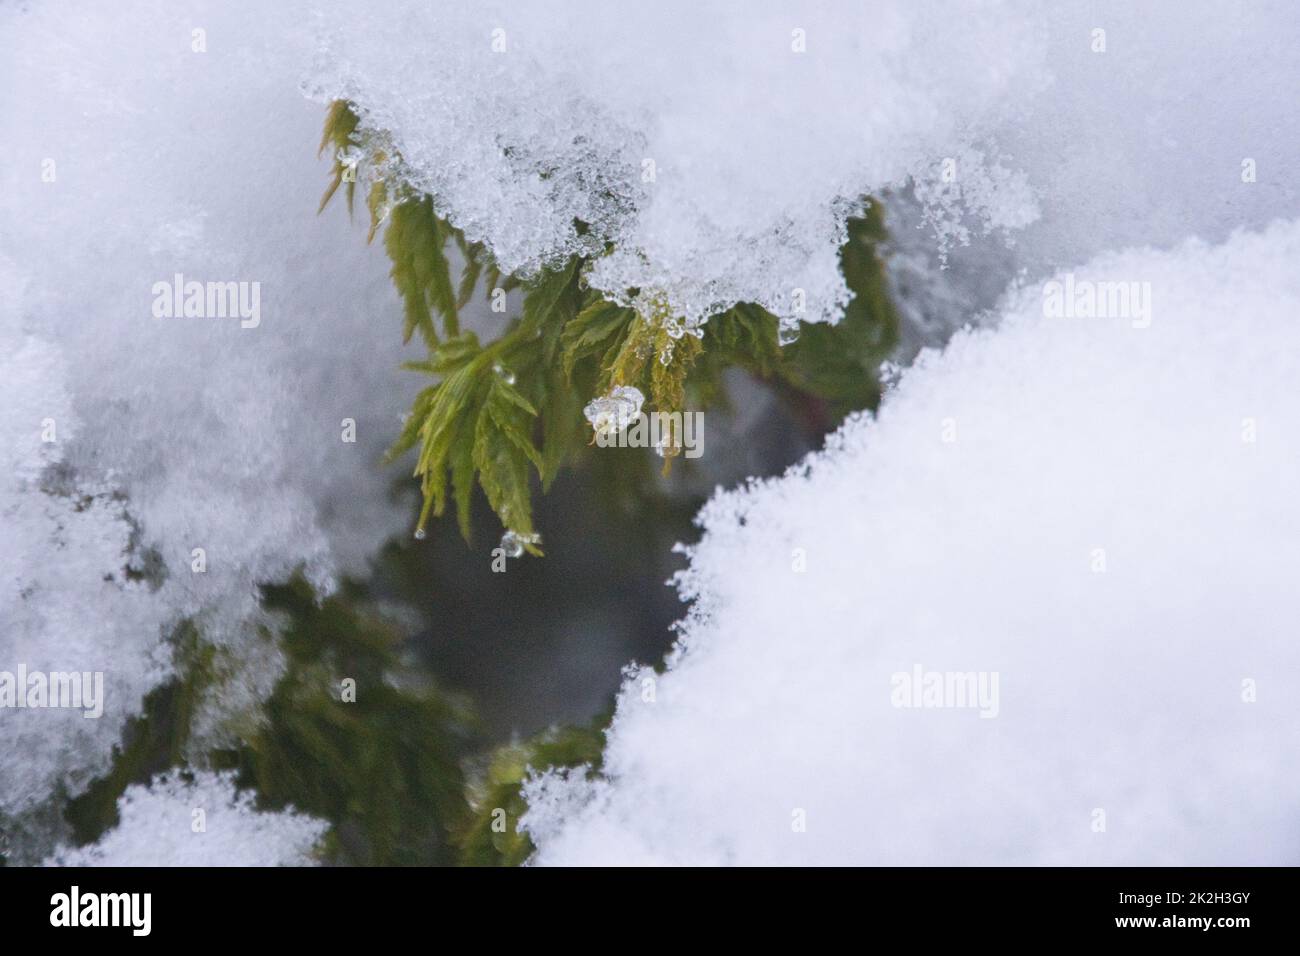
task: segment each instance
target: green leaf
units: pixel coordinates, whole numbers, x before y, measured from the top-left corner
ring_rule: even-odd
[[[328,108],[321,141],[318,150],[318,156],[324,154],[327,148],[333,146],[335,151],[347,149],[353,142],[359,122],[359,116],[345,100],[337,100],[332,102]],[[336,158],[331,173],[331,181],[322,197],[318,209],[318,214],[323,211],[344,180],[345,168]],[[349,214],[353,209],[355,181],[349,181],[346,192]]]
[[[567,294],[574,282],[580,259],[571,256],[564,266],[558,269],[544,271],[526,287],[523,308],[523,327],[530,331],[541,328],[551,322],[563,323],[573,318],[573,302]]]
[[[481,243],[468,243],[461,233],[456,231],[456,240],[461,251],[464,263],[455,306],[459,309],[468,304],[484,267],[483,260],[485,253]]]
[[[499,427],[499,422],[486,408],[479,416],[474,439],[474,463],[479,473],[479,481],[493,510],[500,516],[506,527],[523,535],[533,534],[528,472],[529,456],[517,440]]]
[[[431,197],[401,201],[393,208],[385,238],[385,247],[393,263],[391,275],[404,303],[404,341],[408,341],[414,331],[419,330],[430,349],[438,344],[438,336],[431,317],[434,310],[442,317],[445,333],[449,337],[460,334],[456,294],[451,277],[450,264],[445,254],[445,244],[452,231],[434,213]]]
[[[576,317],[565,326],[561,338],[564,372],[571,377],[575,363],[590,354],[607,351],[613,343],[627,334],[628,328],[637,316],[633,310],[605,300],[599,300],[581,311]]]
[[[471,518],[471,508],[475,474],[474,453],[474,437],[470,429],[461,429],[449,453],[453,496],[456,507],[458,526],[464,540],[469,544],[472,535]]]

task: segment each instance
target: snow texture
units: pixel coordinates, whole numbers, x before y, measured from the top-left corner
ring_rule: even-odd
[[[836,257],[847,217],[865,193],[921,173],[970,129],[990,127],[1044,77],[1037,25],[1009,4],[934,2],[841,3],[798,9],[776,2],[747,3],[742,16],[729,4],[676,1],[613,7],[595,2],[436,4],[398,1],[363,29],[341,22],[323,54],[315,94],[324,100],[342,96],[360,105],[366,126],[391,133],[414,185],[433,195],[441,210],[473,239],[484,240],[505,269],[529,271],[573,253],[598,254],[610,240],[616,249],[596,263],[589,282],[620,300],[630,287],[658,291],[689,325],[739,300],[759,302],[786,320],[835,321],[848,297]],[[1035,213],[1023,178],[971,148],[967,208],[987,226],[1017,226]],[[591,227],[580,235],[575,219]]]
[[[1212,245],[1192,240],[1171,251],[1106,253],[1053,284],[1031,283],[1008,296],[1000,329],[961,332],[942,353],[925,351],[887,397],[878,418],[852,418],[819,453],[782,477],[717,495],[700,515],[704,533],[677,584],[692,605],[665,675],[631,669],[609,737],[602,778],[548,774],[529,783],[526,823],[542,864],[1294,864],[1300,857],[1300,707],[1299,589],[1300,479],[1300,221]],[[991,706],[962,707],[956,694],[919,708],[896,676],[917,670],[997,676]],[[1129,309],[1087,309],[1085,291],[1102,282],[1137,282]],[[1068,286],[1074,308],[1057,309],[1056,293]]]
[[[98,721],[71,710],[0,710],[0,815],[22,813],[63,783],[73,795],[108,767],[112,746],[147,692],[173,670],[169,634],[188,617],[239,666],[214,699],[200,736],[219,736],[225,714],[245,711],[269,690],[279,672],[276,647],[258,636],[257,583],[286,579],[299,564],[322,589],[404,527],[410,503],[392,499],[397,473],[378,462],[419,382],[400,370],[400,317],[382,249],[366,246],[361,222],[349,230],[343,205],[315,217],[330,166],[313,155],[324,113],[299,90],[312,53],[301,4],[132,2],[0,6],[0,137],[6,156],[0,179],[0,669],[104,671],[107,701]],[[196,281],[260,283],[260,324],[244,329],[239,317],[155,318],[153,285],[179,274]],[[356,420],[356,443],[342,441],[344,418]],[[195,548],[203,548],[206,571],[195,572]],[[41,441],[49,419],[56,440]]]
[[[625,299],[630,288],[657,290],[691,323],[741,299],[763,304],[785,320],[837,320],[847,295],[835,258],[846,218],[866,194],[910,196],[935,266],[975,243],[974,271],[999,292],[1018,268],[1037,275],[1131,244],[1173,245],[1191,233],[1220,242],[1235,225],[1259,226],[1300,202],[1291,173],[1300,142],[1290,106],[1300,71],[1291,52],[1300,40],[1300,12],[1287,0],[1224,6],[1214,0],[1048,4],[1023,0],[888,0],[794,5],[771,1],[735,5],[684,0],[613,7],[590,0],[465,4],[395,0],[375,6],[364,27],[350,17],[328,29],[311,92],[323,101],[340,96],[360,105],[365,125],[389,133],[406,162],[406,179],[434,195],[441,211],[473,238],[483,240],[507,269],[531,270],[565,255],[615,249],[597,261],[588,279],[613,298]],[[972,312],[947,306],[952,294],[940,275],[907,316],[948,332]],[[1013,260],[1001,254],[1009,238],[1022,253]],[[1255,180],[1242,182],[1248,160]]]
[[[235,791],[232,773],[199,772],[189,779],[177,773],[156,777],[149,786],[132,785],[118,801],[120,822],[96,843],[85,847],[60,849],[45,862],[50,866],[92,867],[179,866],[296,866],[317,865],[313,852],[329,826],[326,822],[293,811],[257,812],[249,791]]]

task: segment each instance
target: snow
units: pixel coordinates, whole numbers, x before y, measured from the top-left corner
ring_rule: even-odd
[[[97,721],[70,711],[6,711],[0,715],[0,815],[23,812],[64,783],[73,794],[106,768],[126,720],[172,668],[168,634],[187,617],[244,668],[211,700],[196,746],[222,735],[226,717],[254,706],[280,673],[275,647],[259,637],[258,582],[285,580],[299,564],[324,589],[407,525],[409,500],[394,500],[390,488],[401,475],[378,462],[419,382],[400,370],[400,317],[382,249],[366,246],[362,222],[349,229],[342,204],[317,219],[316,207],[330,168],[313,155],[324,114],[299,91],[312,50],[301,4],[136,2],[121,4],[7,4],[0,8],[0,136],[7,158],[0,171],[0,594],[0,668],[104,670],[107,712]],[[179,274],[200,282],[260,282],[260,325],[243,329],[239,318],[154,318],[152,287]],[[357,443],[342,442],[344,418],[356,420]],[[41,443],[44,419],[55,421],[57,441]],[[204,29],[206,52],[194,52],[193,29]],[[195,573],[195,548],[203,548],[206,570]]]
[[[949,333],[991,307],[1008,282],[1024,274],[1033,281],[1109,250],[1141,245],[1169,248],[1191,235],[1219,243],[1239,227],[1262,228],[1274,219],[1300,216],[1295,157],[1300,154],[1300,129],[1292,108],[1300,67],[1291,52],[1300,41],[1300,8],[1286,0],[1258,0],[1226,6],[1214,0],[1100,0],[1091,3],[1031,4],[1021,14],[1039,21],[1044,84],[1012,104],[1010,120],[968,130],[971,147],[1022,177],[1032,193],[1034,218],[1014,221],[1014,191],[1000,201],[1006,228],[987,238],[963,211],[974,189],[977,204],[989,204],[988,190],[999,186],[995,163],[977,164],[973,176],[961,142],[945,147],[932,161],[932,172],[901,190],[892,189],[886,206],[896,298],[905,318],[904,346],[942,344]],[[949,157],[955,161],[956,182],[942,183],[942,163]]]
[[[970,332],[905,375],[877,422],[853,421],[805,474],[717,497],[681,589],[694,602],[678,658],[650,708],[626,698],[612,737],[609,781],[535,784],[533,825],[543,860],[1269,861],[1295,858],[1294,781],[1282,743],[1296,738],[1283,580],[1294,561],[1294,382],[1295,226],[1192,246],[1300,215],[1294,172],[1300,12],[1286,0],[1047,4],[1016,0],[887,0],[794,7],[774,2],[610,5],[581,0],[509,3],[140,0],[111,4],[0,4],[0,670],[103,671],[107,698],[102,719],[53,708],[0,713],[0,820],[29,814],[105,772],[126,721],[174,668],[169,637],[186,619],[242,666],[210,701],[195,742],[199,751],[266,695],[280,669],[256,587],[301,569],[324,591],[407,524],[379,458],[418,384],[400,371],[400,322],[386,259],[338,204],[315,218],[329,163],[314,159],[324,100],[345,96],[402,151],[402,174],[508,269],[528,272],[574,252],[601,253],[587,280],[625,304],[634,286],[697,322],[738,299],[763,304],[785,320],[835,321],[846,299],[835,251],[863,194],[883,197],[891,230],[889,272],[905,320],[903,358],[982,316],[1015,281],[998,333]],[[921,668],[999,672],[998,717],[892,709],[889,676]],[[1075,280],[1151,282],[1152,320],[1042,316],[1042,282],[1079,262]],[[259,319],[154,317],[153,289],[175,278],[258,285]],[[1077,821],[1109,807],[1104,836]],[[1240,703],[1240,681],[1255,676],[1259,701]],[[807,833],[790,831],[795,809],[807,811]]]
[[[59,349],[47,340],[18,331],[13,303],[21,291],[9,264],[0,259],[0,361],[0,513],[5,531],[0,559],[0,671],[14,673],[20,663],[33,672],[103,671],[109,701],[138,700],[167,673],[167,661],[156,652],[163,612],[144,585],[127,581],[121,576],[132,533],[123,505],[111,497],[111,488],[84,481],[73,489],[62,482],[63,451],[81,430],[67,389],[66,368]],[[80,709],[5,709],[0,744],[0,814],[16,812],[44,798],[65,770],[73,789],[87,781],[87,774],[105,769],[108,749],[119,738],[120,724],[111,718],[85,719]]]
[[[1290,52],[1300,40],[1300,13],[1287,0],[1263,0],[1227,9],[1214,0],[1049,5],[1025,0],[880,0],[870,3],[747,3],[742,17],[731,4],[682,0],[611,8],[594,0],[461,4],[395,0],[375,6],[363,29],[352,17],[327,28],[310,92],[321,100],[345,97],[360,105],[365,126],[388,133],[405,161],[404,179],[433,194],[442,212],[512,269],[530,270],[574,252],[598,254],[591,284],[627,304],[629,288],[657,291],[691,324],[737,300],[761,303],[787,321],[836,321],[847,296],[835,258],[845,219],[865,194],[913,197],[921,206],[904,227],[919,226],[938,261],[973,243],[978,263],[993,259],[998,291],[1022,267],[1037,275],[1130,244],[1173,245],[1191,233],[1221,241],[1235,225],[1261,226],[1281,211],[1300,212],[1291,171],[1300,136],[1289,109],[1300,70]],[[953,325],[940,288],[920,316]],[[1021,254],[1009,261],[1000,252],[1009,239]],[[1243,182],[1245,161],[1253,162],[1254,182]],[[579,236],[574,219],[592,227]]]
[[[924,170],[969,128],[986,127],[1044,80],[1039,25],[1009,4],[945,0],[820,5],[795,9],[778,2],[747,3],[742,17],[729,4],[677,1],[619,7],[593,2],[434,4],[397,0],[361,28],[340,22],[326,42],[313,91],[322,100],[343,97],[360,105],[365,126],[390,133],[408,168],[406,179],[431,194],[453,223],[485,242],[507,270],[531,270],[572,253],[599,254],[608,240],[617,247],[594,265],[590,283],[625,302],[628,288],[658,291],[689,325],[739,300],[761,303],[786,320],[834,321],[848,297],[836,258],[847,215],[867,192]],[[1007,170],[999,188],[970,189],[968,209],[988,227],[1018,225],[1032,215],[1032,200],[1019,176]],[[971,148],[970,178],[982,177],[986,156]],[[580,236],[575,219],[591,227]]]
[[[313,854],[328,825],[323,821],[292,811],[257,812],[250,791],[236,791],[232,773],[197,772],[188,779],[178,772],[156,777],[148,786],[132,785],[117,802],[121,821],[95,844],[78,848],[61,848],[46,861],[46,865],[80,867],[193,866],[304,866],[317,864]]]
[[[1299,854],[1300,647],[1297,643],[1300,488],[1300,221],[1235,235],[1223,246],[1189,240],[1174,250],[1106,253],[1055,280],[1079,290],[1103,282],[1149,283],[1150,313],[1049,318],[1047,283],[1029,283],[1008,296],[998,329],[964,331],[941,353],[926,351],[887,397],[878,417],[853,418],[818,453],[783,477],[716,495],[700,516],[704,533],[677,585],[692,605],[665,675],[631,671],[609,736],[603,777],[541,775],[525,788],[532,809],[525,819],[542,864],[1282,864]],[[997,682],[994,707],[913,707],[895,691],[917,671],[973,673]]]

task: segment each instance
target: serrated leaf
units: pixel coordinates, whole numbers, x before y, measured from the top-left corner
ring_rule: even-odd
[[[459,335],[448,339],[432,350],[431,356],[427,363],[408,363],[412,365],[426,364],[432,373],[446,375],[460,368],[473,359],[482,351],[476,334],[472,331],[467,331]]]
[[[431,386],[418,393],[411,412],[404,421],[402,430],[396,440],[385,455],[385,461],[390,463],[406,453],[419,441],[422,427],[438,386]]]
[[[624,332],[636,316],[633,310],[605,300],[600,300],[584,309],[572,320],[565,325],[561,337],[564,370],[566,377],[571,376],[574,364],[586,356],[608,348],[610,343]]]
[[[419,254],[421,243],[416,237],[419,227],[416,203],[401,203],[393,210],[390,223],[384,238],[385,248],[393,264],[389,273],[403,301],[404,315],[403,341],[408,343],[414,331],[419,330],[430,348],[437,345],[437,336],[433,325],[424,284],[422,280]]]
[[[328,147],[333,146],[336,151],[345,149],[351,144],[359,122],[359,117],[348,102],[341,100],[334,100],[328,107],[321,140],[318,150],[318,156],[322,155]],[[331,180],[318,206],[318,214],[323,211],[344,180],[345,167],[335,159],[331,173]],[[350,215],[353,209],[355,181],[348,181],[347,200]]]
[[[459,334],[457,299],[450,275],[450,265],[444,250],[450,230],[434,215],[431,198],[411,199],[398,203],[391,212],[389,226],[385,234],[385,247],[393,263],[391,275],[403,299],[405,319],[404,341],[408,341],[415,330],[419,330],[430,349],[438,344],[438,335],[433,323],[432,309],[442,316],[445,334],[450,337]]]
[[[506,526],[522,535],[532,534],[531,509],[529,487],[529,458],[518,444],[503,433],[490,413],[485,409],[479,416],[474,439],[474,464],[479,473],[479,481],[493,510],[500,516]]]
[[[570,291],[580,260],[576,257],[572,257],[559,269],[545,271],[526,288],[523,306],[523,326],[528,329],[541,328],[550,321],[565,322],[573,318],[571,301],[566,302],[566,293]]]
[[[382,180],[375,180],[371,185],[366,201],[370,219],[370,223],[367,235],[367,244],[371,243],[383,221],[388,200],[388,185]]]
[[[548,491],[572,450],[582,444],[580,423],[584,422],[581,413],[584,403],[582,396],[564,380],[562,372],[554,371],[546,390],[544,410],[542,414],[542,438],[540,475],[544,494]]]
[[[464,252],[465,263],[463,267],[456,302],[457,309],[462,308],[469,303],[483,269],[482,263],[478,257],[479,253],[471,249]]]
[[[496,404],[505,404],[512,405],[530,416],[536,416],[537,412],[533,405],[514,387],[499,377],[493,384],[490,396],[490,401]]]
[[[469,544],[472,535],[471,520],[471,508],[475,474],[474,453],[474,437],[469,428],[461,430],[450,451],[451,480],[457,515],[458,526],[464,540]]]

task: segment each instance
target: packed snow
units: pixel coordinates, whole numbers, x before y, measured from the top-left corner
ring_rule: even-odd
[[[1300,858],[1300,644],[1296,640],[1300,554],[1300,222],[1289,222],[1215,246],[1192,240],[1174,250],[1104,254],[1081,268],[1012,293],[998,329],[963,332],[941,353],[925,352],[887,397],[878,418],[855,417],[818,453],[783,477],[717,495],[701,514],[704,533],[677,585],[692,606],[665,674],[630,672],[608,740],[602,777],[546,775],[529,784],[527,826],[542,864],[1283,864]],[[1120,296],[1101,283],[1134,283],[1125,309]]]

